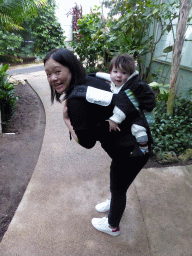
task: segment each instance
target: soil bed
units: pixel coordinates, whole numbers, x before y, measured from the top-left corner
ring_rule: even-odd
[[[42,144],[45,127],[45,115],[43,106],[39,98],[32,88],[27,83],[23,84],[15,85],[15,91],[19,99],[16,103],[15,111],[10,121],[3,129],[3,134],[0,138],[1,147],[0,148],[0,242],[21,200],[32,175],[38,159]],[[4,134],[6,133],[16,133],[14,134]]]

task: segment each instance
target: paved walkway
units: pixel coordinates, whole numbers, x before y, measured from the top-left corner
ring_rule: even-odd
[[[44,66],[43,63],[38,63],[40,64],[27,64],[14,67],[13,65],[13,67],[9,67],[8,71],[7,72],[8,74],[13,76],[21,74],[21,75],[24,74],[32,73],[42,71],[44,70]],[[25,78],[25,75],[24,76]]]
[[[39,159],[30,182],[22,200],[0,245],[0,256],[115,256],[192,256],[192,166],[155,169],[145,169],[139,174],[129,190],[127,196],[127,206],[121,222],[121,230],[122,234],[118,237],[113,237],[96,231],[91,224],[92,217],[106,216],[94,210],[95,204],[104,200],[109,197],[109,172],[110,160],[106,153],[101,149],[99,143],[92,150],[86,150],[74,142],[69,140],[68,132],[62,121],[62,105],[57,103],[51,106],[49,86],[43,71],[16,76],[20,79],[26,79],[36,91],[43,102],[46,114],[46,126],[43,144]]]

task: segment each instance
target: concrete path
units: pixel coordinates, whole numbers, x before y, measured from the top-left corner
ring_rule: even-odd
[[[44,70],[44,66],[43,63],[38,63],[40,64],[30,64],[20,65],[16,67],[12,66],[14,67],[9,67],[8,71],[7,72],[8,74],[13,76],[21,74],[21,75],[25,74],[37,72],[42,71]],[[24,76],[25,79],[25,75]]]
[[[130,188],[127,195],[127,206],[121,222],[121,235],[117,238],[99,232],[92,227],[91,222],[92,217],[102,217],[106,215],[96,212],[93,206],[109,197],[109,173],[110,159],[98,143],[92,150],[86,150],[74,142],[69,140],[69,133],[62,120],[62,105],[57,103],[51,106],[49,88],[44,71],[14,76],[18,79],[27,79],[42,100],[46,114],[46,126],[43,144],[39,159],[28,187],[11,223],[0,245],[0,256],[7,256],[112,256],[192,256],[192,166],[142,170]]]

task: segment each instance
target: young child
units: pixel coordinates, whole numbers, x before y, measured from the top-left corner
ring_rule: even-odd
[[[115,130],[120,130],[119,126],[123,121],[126,117],[126,112],[129,112],[136,108],[139,112],[140,116],[135,119],[132,123],[131,131],[136,140],[140,150],[136,148],[132,153],[133,156],[141,155],[149,152],[148,145],[148,139],[146,121],[144,114],[145,111],[151,111],[151,109],[146,109],[148,103],[145,96],[148,90],[148,85],[140,80],[139,74],[136,70],[135,61],[131,55],[125,54],[121,54],[114,57],[111,62],[109,70],[110,74],[99,72],[93,75],[98,78],[110,81],[110,90],[112,95],[110,95],[108,91],[104,91],[103,88],[97,88],[90,86],[87,87],[83,86],[76,87],[73,92],[69,97],[85,97],[88,102],[104,106],[108,106],[112,101],[113,96],[117,95],[119,99],[118,104],[115,104],[113,111],[113,115],[109,119],[109,127],[110,131]]]
[[[110,81],[111,90],[114,94],[118,94],[122,90],[125,92],[130,101],[131,101],[138,111],[140,111],[138,101],[132,90],[130,88],[134,82],[134,89],[137,90],[137,85],[134,78],[138,76],[138,72],[136,70],[135,64],[135,60],[130,55],[126,54],[122,54],[113,58],[110,64],[109,70],[110,74],[100,72],[96,73],[96,77],[104,79]],[[132,133],[135,137],[139,146],[140,150],[144,153],[148,153],[148,145],[147,147],[148,138],[146,130],[143,123],[143,118],[141,115],[140,118],[137,118],[132,125],[131,130]],[[116,105],[113,111],[113,115],[109,119],[110,130],[120,130],[118,125],[126,118],[126,116],[123,111],[121,111]]]

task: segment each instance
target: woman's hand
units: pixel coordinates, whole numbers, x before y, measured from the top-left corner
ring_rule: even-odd
[[[112,130],[116,131],[118,131],[116,130],[121,131],[118,125],[118,124],[113,121],[109,119],[110,120],[105,120],[109,122],[109,129],[110,133]]]

